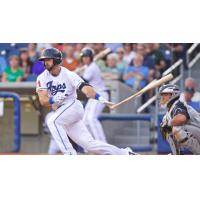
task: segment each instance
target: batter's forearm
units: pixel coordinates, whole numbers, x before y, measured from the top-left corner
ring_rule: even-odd
[[[171,125],[174,126],[181,126],[187,123],[187,119],[185,115],[179,114],[175,116],[171,121]]]
[[[90,86],[84,86],[81,90],[86,96],[88,98],[95,98],[96,94],[96,91]]]
[[[51,105],[49,102],[49,97],[39,97],[40,104],[45,107],[50,107]]]

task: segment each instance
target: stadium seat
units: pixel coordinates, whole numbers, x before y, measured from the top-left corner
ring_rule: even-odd
[[[28,75],[28,78],[27,76],[26,81],[32,82],[36,81],[37,77],[37,75]]]
[[[16,48],[18,49],[23,48],[27,48],[28,47],[28,43],[16,43]]]
[[[7,63],[5,57],[1,56],[0,56],[0,73],[2,73],[5,69],[7,67]]]
[[[0,46],[0,50],[9,50],[11,46],[11,43],[1,43]]]
[[[17,49],[12,49],[8,52],[7,56],[9,57],[13,55],[19,55],[19,50]]]

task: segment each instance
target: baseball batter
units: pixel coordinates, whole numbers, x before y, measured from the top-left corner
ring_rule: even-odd
[[[90,48],[83,48],[80,55],[85,69],[82,75],[83,80],[90,84],[95,90],[101,96],[106,100],[108,100],[108,93],[101,77],[101,72],[99,68],[95,62],[93,62],[94,53],[92,49]],[[99,120],[98,119],[99,116],[102,112],[105,106],[105,105],[94,99],[90,98],[87,103],[85,109],[83,120],[83,121],[92,135],[94,139],[106,142],[106,140],[104,132],[101,124]]]
[[[38,76],[36,90],[38,94],[41,105],[46,107],[50,106],[54,109],[54,113],[49,118],[47,121],[47,124],[54,139],[63,154],[70,155],[76,155],[77,153],[68,139],[70,138],[76,143],[89,152],[96,154],[106,154],[125,155],[134,154],[130,150],[130,148],[125,149],[121,149],[109,144],[94,139],[88,131],[83,121],[84,110],[82,104],[77,98],[76,89],[81,90],[88,98],[92,98],[99,102],[103,104],[108,105],[112,104],[95,91],[92,86],[85,82],[76,74],[59,65],[62,61],[62,55],[60,51],[54,48],[50,48],[44,50],[41,55],[40,60],[44,62],[44,65],[46,69],[43,73]]]
[[[160,128],[161,132],[163,136],[169,143],[173,154],[180,154],[180,147],[184,147],[190,151],[194,154],[200,155],[200,114],[193,109],[192,107],[185,104],[179,100],[180,92],[179,88],[176,85],[168,84],[163,86],[159,88],[160,102],[160,106],[167,106],[167,112],[162,121]]]

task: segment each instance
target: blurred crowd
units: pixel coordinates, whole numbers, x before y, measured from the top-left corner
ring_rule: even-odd
[[[123,82],[134,90],[137,90],[143,87],[155,78],[159,78],[165,70],[180,58],[185,59],[185,55],[187,50],[191,44],[181,43],[144,43],[146,44],[138,43],[63,43],[22,43],[2,43],[0,46],[0,72],[1,82],[33,81],[35,80],[38,75],[44,71],[43,63],[38,60],[40,53],[44,48],[53,47],[58,48],[63,54],[63,61],[62,65],[72,71],[73,71],[82,66],[80,55],[81,48],[88,47],[93,49],[96,55],[97,54],[107,48],[111,48],[112,52],[102,59],[96,61],[101,70],[103,79],[106,80],[118,80]]]
[[[59,49],[63,54],[63,63],[61,65],[72,71],[76,71],[84,65],[81,63],[80,54],[81,50],[85,47],[89,47],[93,49],[95,54],[96,55],[108,47],[113,51],[100,60],[95,61],[100,68],[103,80],[119,80],[135,91],[136,91],[142,88],[151,81],[156,78],[160,78],[163,72],[170,67],[170,66],[181,58],[185,61],[186,57],[186,50],[193,44],[185,43],[107,43],[34,43],[0,43],[0,76],[1,82],[35,81],[38,75],[44,71],[44,67],[42,62],[38,61],[41,51],[46,48],[53,47]],[[200,108],[192,102],[196,101],[200,102],[200,94],[195,96],[196,88],[195,80],[190,79],[185,82],[185,90],[181,98],[196,108],[200,112]],[[154,94],[150,91],[147,95],[143,97],[142,102],[144,102]]]

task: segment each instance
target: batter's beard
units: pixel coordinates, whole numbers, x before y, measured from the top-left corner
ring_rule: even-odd
[[[45,67],[49,72],[53,69],[54,65],[50,66],[50,69],[49,67],[48,69],[46,64]]]

